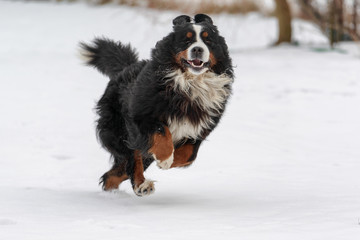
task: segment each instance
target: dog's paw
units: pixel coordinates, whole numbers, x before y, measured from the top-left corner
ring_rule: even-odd
[[[145,179],[145,180],[141,185],[137,186],[134,187],[134,191],[136,195],[142,197],[142,196],[146,196],[151,194],[154,193],[155,189],[154,185],[154,181],[150,181]]]
[[[174,151],[169,158],[165,160],[162,160],[162,161],[155,158],[158,167],[165,170],[170,169],[170,168],[173,163],[174,159]]]

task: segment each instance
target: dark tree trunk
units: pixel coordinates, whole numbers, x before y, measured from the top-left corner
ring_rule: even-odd
[[[329,34],[330,46],[333,48],[336,41],[336,35],[335,24],[336,20],[335,13],[336,13],[335,8],[335,3],[334,5],[335,0],[333,0],[328,3],[329,4],[328,9],[329,7]]]
[[[336,16],[336,28],[338,29],[337,34],[337,40],[338,42],[343,40],[344,30],[344,0],[335,0]]]
[[[286,42],[290,43],[291,41],[292,32],[291,21],[291,15],[290,8],[287,1],[285,0],[275,0],[276,6],[275,12],[278,19],[278,27],[279,31],[278,40],[275,45],[277,45],[281,43]]]
[[[343,32],[344,27],[343,20],[343,4],[344,6],[343,0],[333,0],[329,2],[329,19],[330,27],[329,31],[330,37],[330,45],[333,47],[335,43],[336,43],[342,40],[344,31]]]
[[[358,16],[357,12],[359,4],[358,2],[360,1],[356,0],[353,0],[353,30],[355,35],[358,35],[358,31],[357,27],[359,26],[357,26]]]

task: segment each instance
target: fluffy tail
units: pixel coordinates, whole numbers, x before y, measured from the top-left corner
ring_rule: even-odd
[[[116,77],[123,69],[132,64],[138,62],[138,56],[136,52],[131,48],[130,44],[124,46],[121,42],[116,42],[103,38],[97,38],[93,40],[93,45],[89,45],[84,43],[80,43],[81,50],[81,54],[86,60],[87,64],[94,67],[104,74],[108,76],[112,79]]]

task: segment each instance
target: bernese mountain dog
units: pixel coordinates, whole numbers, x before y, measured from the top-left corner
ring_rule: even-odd
[[[151,54],[150,60],[139,60],[136,52],[128,45],[102,38],[96,38],[92,44],[81,43],[82,55],[86,58],[87,64],[93,66],[111,79],[96,108],[99,118],[97,122],[97,136],[102,145],[111,155],[113,159],[113,167],[102,176],[100,182],[105,190],[110,190],[118,188],[121,182],[130,179],[135,194],[139,196],[149,195],[155,191],[154,182],[146,179],[143,173],[154,160],[161,169],[185,167],[193,163],[197,155],[200,145],[209,134],[217,125],[223,113],[228,99],[231,93],[231,87],[234,78],[232,65],[227,45],[224,39],[219,33],[211,18],[204,14],[197,14],[193,19],[185,15],[178,16],[173,21],[173,31],[157,43]]]

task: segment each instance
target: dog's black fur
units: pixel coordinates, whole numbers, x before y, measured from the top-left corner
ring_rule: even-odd
[[[99,101],[96,108],[99,116],[97,124],[97,134],[102,146],[109,151],[115,161],[111,170],[103,175],[101,179],[104,189],[108,190],[106,186],[109,177],[127,175],[135,188],[134,173],[135,164],[134,157],[134,150],[141,152],[144,171],[154,160],[153,156],[149,151],[153,143],[152,136],[157,133],[164,134],[164,127],[169,127],[169,119],[186,119],[194,125],[203,128],[196,138],[186,137],[174,143],[175,150],[185,144],[190,144],[194,145],[191,157],[187,160],[190,164],[196,157],[200,144],[217,125],[223,113],[228,96],[231,90],[231,81],[221,86],[228,93],[221,101],[215,110],[201,105],[201,101],[194,101],[187,92],[182,91],[177,87],[175,75],[184,74],[192,80],[192,76],[188,70],[191,61],[177,57],[196,41],[194,29],[194,24],[200,26],[202,30],[207,32],[207,36],[202,39],[212,56],[211,61],[204,64],[208,72],[214,73],[215,78],[219,76],[225,76],[232,80],[234,76],[231,61],[224,38],[219,35],[217,27],[213,25],[211,18],[203,14],[199,14],[195,16],[195,23],[192,23],[189,16],[182,15],[173,20],[173,32],[158,42],[152,51],[150,60],[139,60],[136,52],[128,45],[102,38],[95,39],[92,45],[81,43],[82,49],[86,51],[85,55],[88,59],[88,64],[95,67],[102,73],[110,77],[110,81],[104,94]],[[191,88],[187,91],[193,92],[198,90]],[[201,125],[205,120],[207,124]]]

